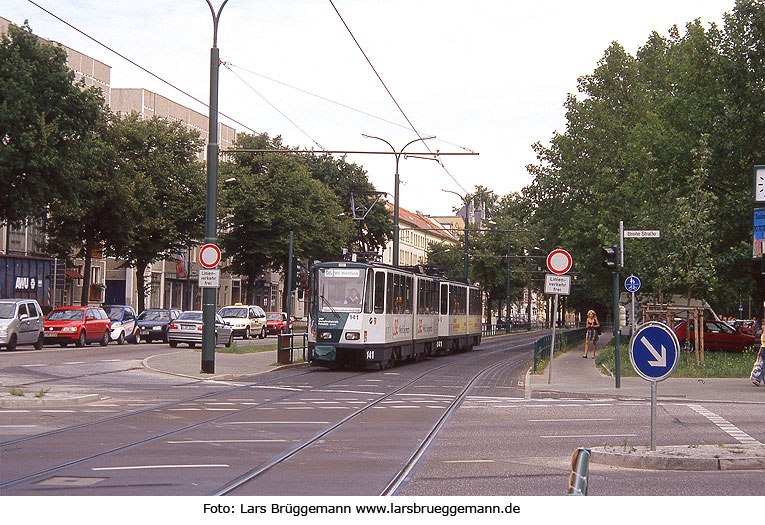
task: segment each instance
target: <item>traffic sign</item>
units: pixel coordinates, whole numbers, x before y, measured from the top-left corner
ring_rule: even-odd
[[[555,249],[547,255],[547,266],[550,272],[557,275],[562,275],[566,273],[571,269],[572,263],[572,257],[566,250],[560,249]]]
[[[630,275],[625,281],[625,287],[627,291],[632,293],[636,292],[640,289],[641,285],[640,279],[633,275]]]
[[[649,381],[662,381],[671,375],[678,363],[680,352],[679,342],[673,330],[663,323],[652,321],[642,325],[637,329],[630,342],[629,354],[634,369],[640,376]]]
[[[571,283],[571,276],[565,275],[561,275],[545,274],[545,284],[544,293],[550,295],[570,295]]]
[[[624,230],[623,234],[625,238],[660,238],[660,230]]]
[[[204,268],[211,269],[218,265],[221,259],[221,250],[217,245],[209,243],[202,246],[199,253],[199,262]]]
[[[199,275],[198,286],[201,288],[220,288],[220,270],[216,269],[202,269],[199,271]]]

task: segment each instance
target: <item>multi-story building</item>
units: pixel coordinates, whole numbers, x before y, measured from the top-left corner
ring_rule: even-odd
[[[399,206],[399,264],[403,266],[412,266],[426,263],[428,246],[435,242],[456,245],[458,241],[458,237],[450,231],[448,227],[430,217],[418,212],[411,212]],[[393,243],[391,239],[383,250],[382,260],[385,264],[393,264]],[[393,214],[393,204],[386,201],[385,206]]]

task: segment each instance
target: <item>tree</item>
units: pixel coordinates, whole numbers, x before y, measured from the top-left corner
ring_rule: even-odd
[[[203,236],[206,182],[203,164],[196,157],[203,143],[198,132],[186,129],[180,122],[171,122],[155,117],[150,120],[141,120],[136,113],[127,116],[114,119],[110,135],[114,140],[119,169],[132,177],[134,194],[131,201],[136,205],[121,219],[129,225],[130,234],[111,246],[110,252],[135,269],[138,294],[138,312],[144,311],[147,289],[144,276],[146,267],[154,262],[172,257],[191,245],[193,241]]]
[[[230,271],[247,276],[248,296],[263,272],[269,269],[279,271],[286,269],[290,231],[294,232],[293,252],[296,257],[317,260],[337,259],[343,247],[347,247],[352,235],[352,226],[345,216],[336,196],[327,186],[312,177],[303,158],[274,153],[236,153],[233,162],[221,164],[221,173],[236,181],[221,187],[221,246],[227,257],[231,258]],[[282,148],[280,136],[272,139],[266,135],[252,136],[242,134],[237,137],[237,146],[241,148],[260,149]]]
[[[77,188],[79,175],[89,142],[87,138],[96,128],[103,111],[100,93],[95,88],[85,90],[73,85],[74,73],[67,68],[65,51],[61,48],[38,39],[27,24],[20,28],[11,24],[0,41],[0,157],[0,178],[3,182],[3,190],[0,194],[0,221],[17,223],[29,217],[45,217],[49,205],[73,199],[73,188]]]

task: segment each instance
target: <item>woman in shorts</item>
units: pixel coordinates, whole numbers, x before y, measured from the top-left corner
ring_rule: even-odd
[[[586,360],[588,356],[590,342],[592,342],[593,348],[593,359],[596,357],[597,343],[599,336],[599,329],[600,325],[594,310],[589,310],[587,314],[586,329],[586,333],[585,352],[583,356]]]

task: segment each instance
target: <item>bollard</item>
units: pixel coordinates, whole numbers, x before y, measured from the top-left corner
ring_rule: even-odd
[[[288,364],[292,362],[292,358],[291,354],[292,350],[291,337],[289,334],[279,334],[277,344],[277,360],[279,364]]]
[[[591,452],[589,448],[580,447],[572,454],[571,463],[571,473],[569,479],[569,484],[568,495],[573,495],[586,496],[588,491],[588,477],[589,463]]]

